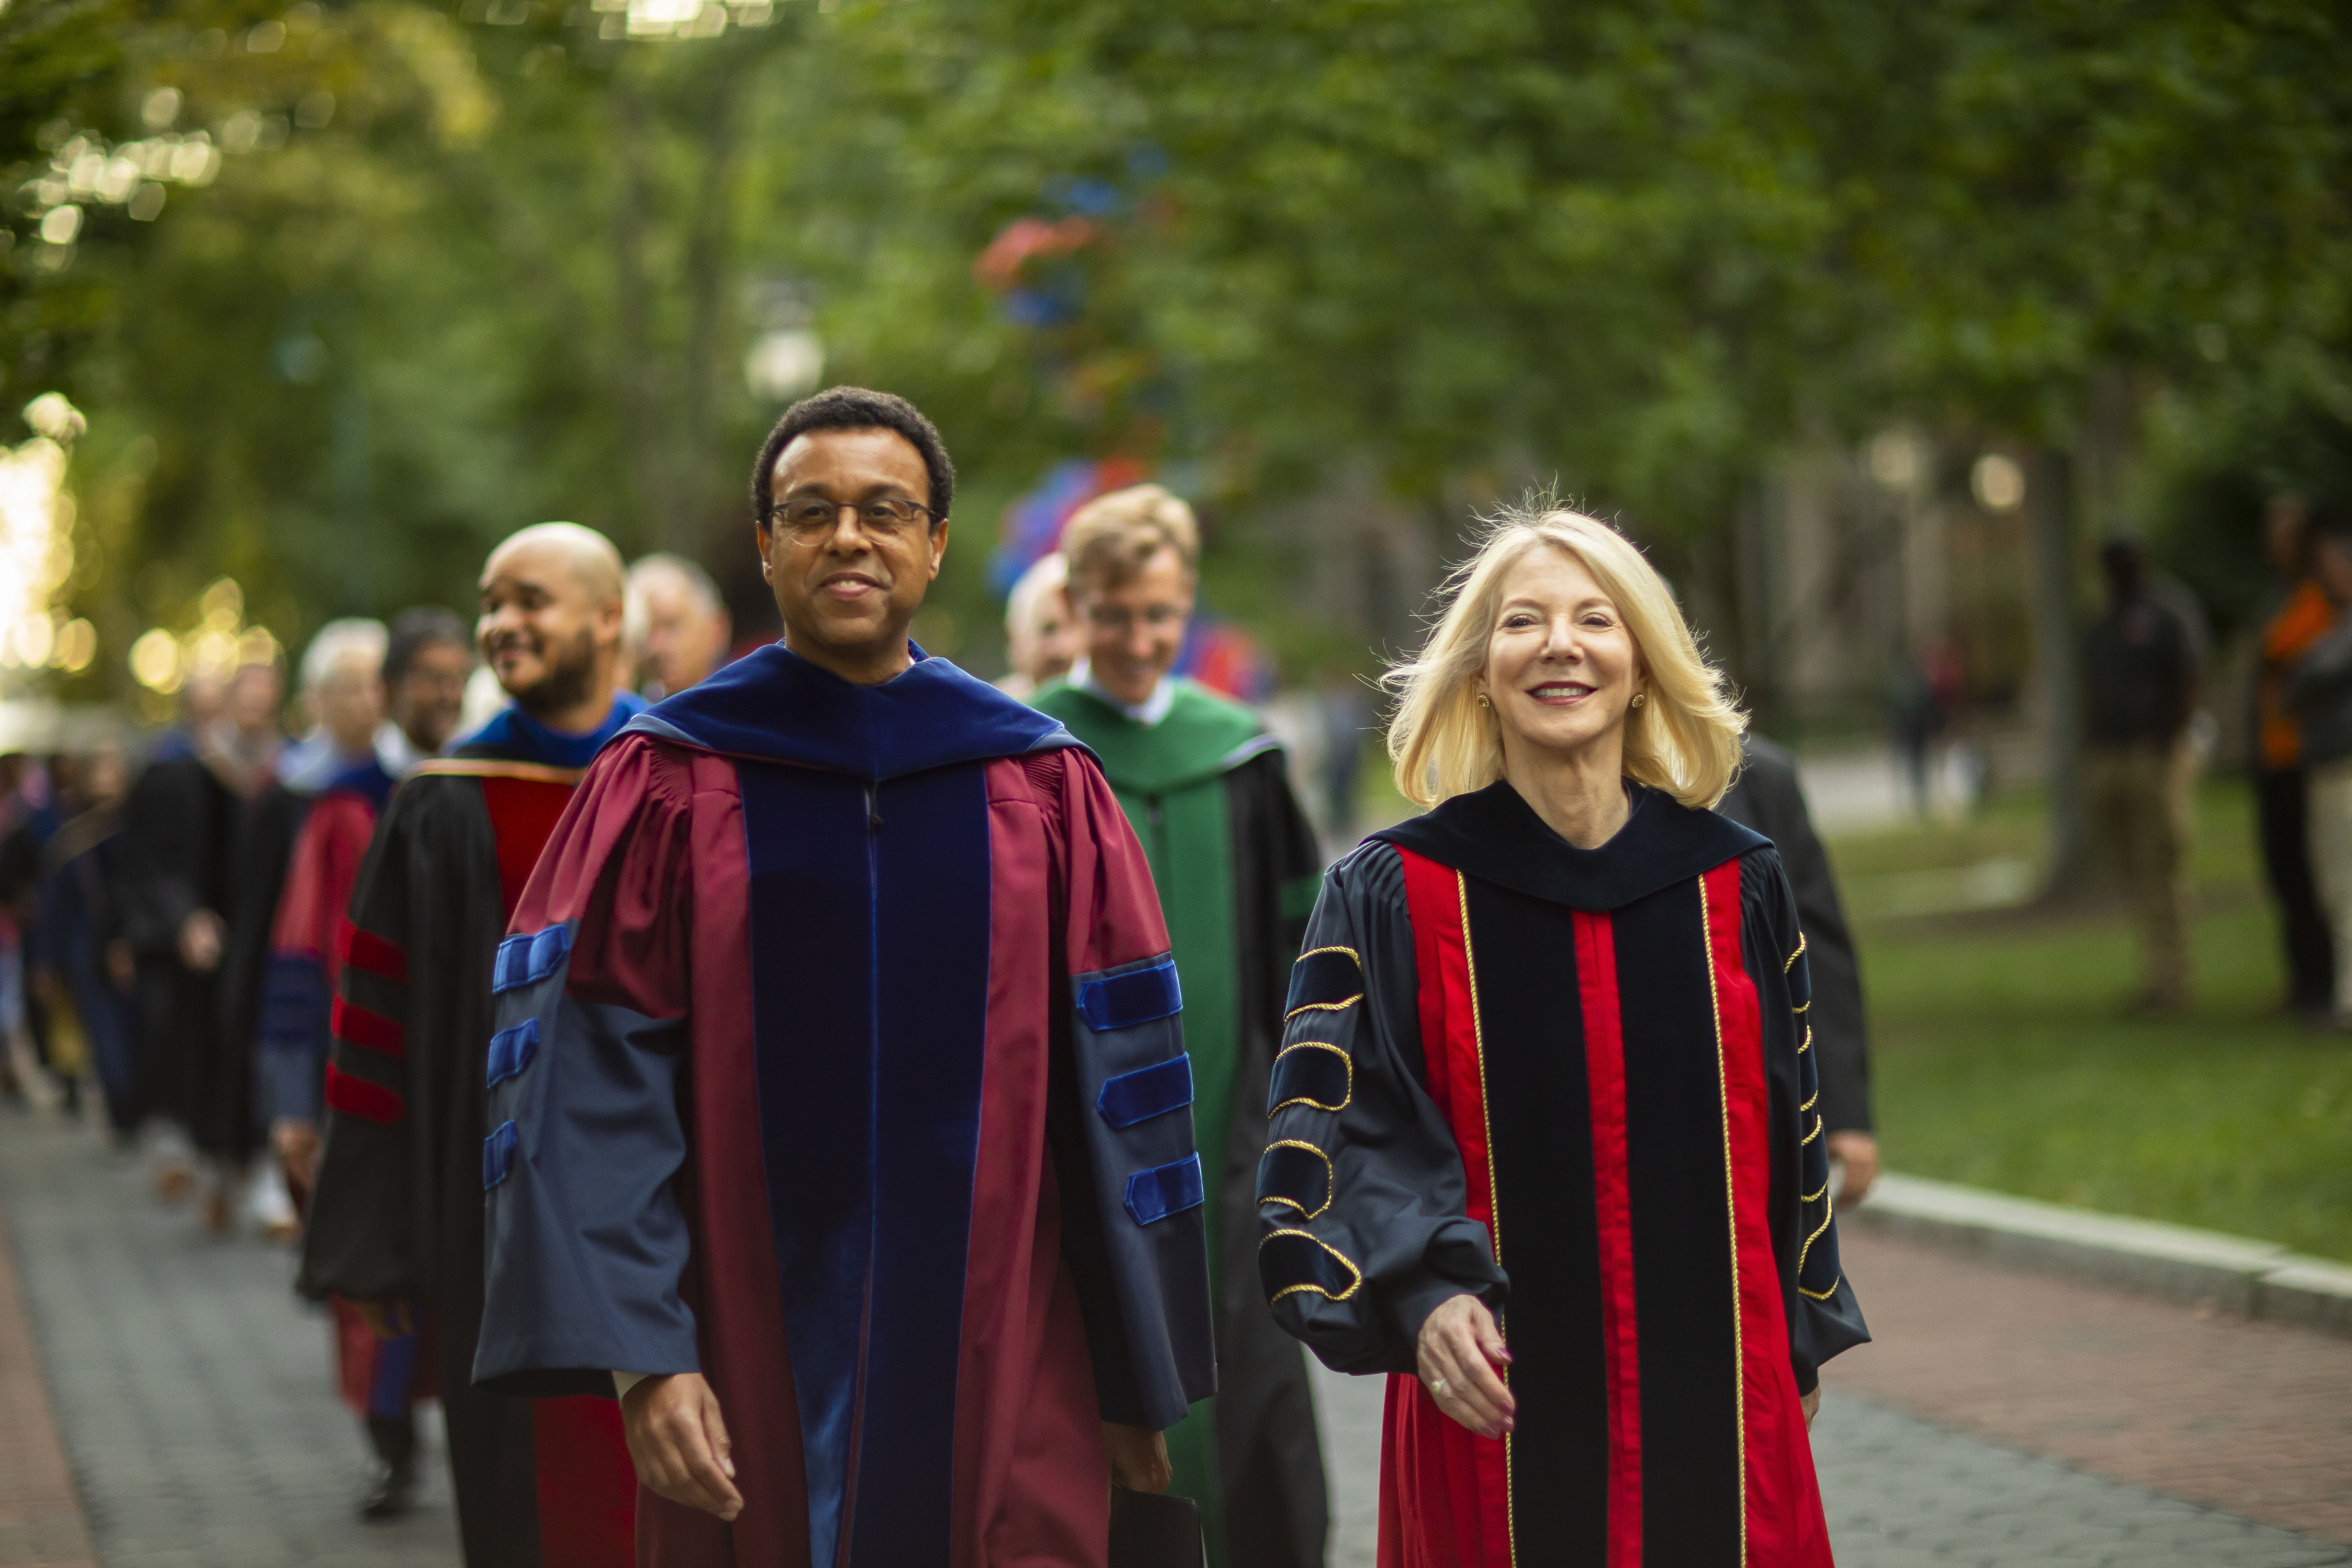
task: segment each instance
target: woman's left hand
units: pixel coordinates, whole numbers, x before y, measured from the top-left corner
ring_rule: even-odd
[[[1419,1377],[1444,1414],[1471,1431],[1489,1438],[1501,1437],[1515,1426],[1516,1400],[1497,1371],[1512,1360],[1492,1313],[1478,1297],[1465,1293],[1444,1301],[1424,1321],[1416,1344]]]

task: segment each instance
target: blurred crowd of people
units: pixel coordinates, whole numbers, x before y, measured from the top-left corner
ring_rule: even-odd
[[[488,605],[478,628],[442,605],[413,607],[390,620],[336,619],[317,630],[296,667],[293,700],[276,658],[193,676],[181,690],[178,722],[141,743],[118,735],[81,747],[28,745],[0,762],[0,1097],[43,1110],[81,1116],[92,1089],[118,1154],[148,1161],[160,1200],[194,1203],[199,1224],[218,1236],[246,1228],[282,1242],[299,1237],[319,1165],[338,973],[346,953],[345,910],[393,787],[494,716],[516,693],[477,657],[495,621]],[[728,659],[729,615],[709,574],[686,558],[656,553],[629,569],[614,678],[656,698],[696,684]],[[362,1504],[369,1518],[403,1511],[414,1487],[412,1397],[433,1384],[417,1368],[414,1334],[385,1333],[337,1301],[341,1382],[381,1461]]]

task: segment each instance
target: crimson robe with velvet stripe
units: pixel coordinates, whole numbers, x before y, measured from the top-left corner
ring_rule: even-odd
[[[470,1374],[481,1310],[484,1246],[479,1177],[492,964],[508,917],[589,755],[644,705],[624,695],[599,732],[564,736],[510,711],[400,784],[378,823],[343,925],[325,1088],[325,1139],[304,1235],[299,1289],[313,1298],[404,1303],[420,1311],[445,1412],[461,1542],[468,1568],[608,1568],[633,1556],[635,1478],[610,1400],[527,1401],[473,1388]]]
[[[1627,826],[1596,851],[1567,845],[1500,783],[1381,835],[1331,870],[1294,979],[1261,1182],[1261,1277],[1278,1319],[1339,1371],[1391,1373],[1383,1447],[1380,1555],[1383,1568],[1502,1568],[1505,1564],[1825,1566],[1831,1556],[1800,1403],[1822,1361],[1868,1336],[1838,1259],[1810,1041],[1803,942],[1776,852],[1746,828],[1635,786]],[[1516,1431],[1489,1442],[1446,1418],[1412,1373],[1420,1326],[1438,1303],[1468,1291],[1496,1309],[1511,1350]]]
[[[488,1310],[476,1374],[488,1385],[545,1392],[597,1386],[613,1370],[708,1375],[727,1421],[744,1510],[731,1524],[642,1493],[640,1562],[667,1564],[1100,1564],[1108,1549],[1103,1419],[1168,1426],[1213,1384],[1199,1174],[1172,968],[1146,860],[1094,762],[1053,724],[936,659],[877,688],[853,688],[778,647],[763,649],[641,719],[595,763],[529,884],[504,951],[485,1170],[492,1241]]]

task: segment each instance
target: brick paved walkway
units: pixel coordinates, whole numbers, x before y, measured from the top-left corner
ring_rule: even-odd
[[[0,1198],[19,1265],[16,1270],[100,1563],[112,1568],[453,1568],[457,1560],[444,1463],[436,1447],[426,1458],[426,1508],[396,1524],[363,1527],[352,1516],[366,1451],[356,1423],[333,1395],[327,1320],[290,1293],[291,1258],[256,1240],[216,1241],[202,1236],[188,1207],[163,1208],[148,1194],[142,1167],[110,1157],[92,1134],[0,1115]],[[0,1478],[13,1478],[21,1405],[4,1297],[0,1303]],[[0,1479],[0,1566],[68,1562],[69,1537],[26,1539],[9,1531],[5,1510],[16,1488]]]
[[[1855,1230],[1846,1251],[1881,1342],[1838,1362],[1814,1444],[1843,1568],[2352,1568],[2343,1521],[2352,1455],[2352,1343],[2231,1320],[2201,1320],[2188,1309],[1996,1269]],[[427,1510],[396,1527],[361,1527],[348,1511],[364,1458],[355,1425],[331,1395],[325,1321],[290,1296],[287,1256],[257,1243],[206,1241],[186,1211],[156,1205],[135,1167],[110,1160],[89,1134],[0,1116],[0,1205],[18,1267],[0,1245],[0,1568],[101,1563],[107,1568],[456,1568],[444,1469],[436,1453]],[[1336,1509],[1331,1568],[1370,1568],[1381,1383],[1317,1371]],[[47,1418],[51,1395],[88,1531]],[[2248,1516],[2301,1524],[2302,1535],[2252,1522]]]
[[[2352,1543],[2352,1339],[2225,1316],[2126,1292],[2011,1270],[1849,1225],[1841,1243],[1877,1342],[1831,1363],[1828,1381],[1938,1424],[2116,1479],[2338,1542]]]
[[[1878,1341],[1832,1363],[1813,1442],[1834,1546],[1842,1568],[2307,1568],[2352,1564],[2345,1510],[2352,1506],[2352,1342],[2290,1328],[2209,1316],[2162,1301],[1999,1268],[1846,1226],[1841,1246]],[[1342,1378],[1315,1368],[1335,1506],[1330,1568],[1372,1568],[1381,1380]]]
[[[0,1564],[43,1564],[52,1568],[89,1568],[95,1561],[85,1521],[59,1436],[16,1275],[5,1217],[0,1217]]]

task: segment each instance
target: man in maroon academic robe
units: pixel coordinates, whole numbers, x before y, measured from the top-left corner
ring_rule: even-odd
[[[1093,759],[1055,722],[908,644],[906,628],[946,550],[953,470],[930,423],[898,397],[838,388],[789,410],[754,470],[757,541],[787,635],[635,721],[596,762],[546,849],[499,955],[489,1137],[481,1152],[492,1251],[478,1378],[541,1394],[625,1385],[624,1419],[642,1481],[640,1562],[876,1567],[1105,1563],[1112,1481],[1156,1492],[1169,1474],[1159,1433],[1214,1385],[1202,1201],[1177,984],[1146,860]]]
[[[492,552],[482,577],[481,651],[515,705],[400,785],[379,824],[350,908],[325,1083],[326,1134],[304,1240],[300,1289],[317,1300],[337,1295],[358,1304],[385,1338],[421,1325],[445,1410],[464,1554],[470,1568],[607,1568],[631,1561],[635,1486],[611,1402],[578,1398],[534,1403],[473,1389],[469,1375],[481,1315],[484,1244],[479,1182],[494,964],[499,941],[541,848],[590,758],[644,704],[614,689],[622,612],[622,563],[608,541],[576,524],[551,523],[522,530]]]

